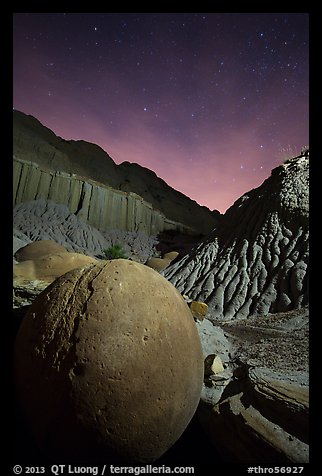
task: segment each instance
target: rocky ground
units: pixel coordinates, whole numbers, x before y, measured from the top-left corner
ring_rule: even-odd
[[[308,429],[309,407],[309,308],[305,308],[297,310],[265,316],[258,316],[236,321],[218,322],[215,327],[207,318],[197,324],[204,349],[204,355],[215,354],[221,358],[224,369],[205,378],[201,399],[197,414],[203,427],[223,461],[250,464],[272,464],[305,463],[309,461],[309,442]]]
[[[251,317],[240,321],[218,322],[214,325],[209,319],[196,320],[196,324],[202,344],[205,361],[212,356],[219,356],[223,368],[216,373],[206,372],[199,407],[193,420],[176,445],[162,457],[162,462],[177,462],[185,460],[184,455],[189,453],[188,449],[197,435],[198,454],[190,457],[191,464],[206,463],[209,455],[216,455],[216,461],[253,464],[274,463],[279,464],[308,462],[308,454],[309,326],[309,309],[307,308],[265,316]],[[14,314],[13,339],[22,320],[31,303],[48,284],[40,281],[23,283],[16,280],[14,284]],[[17,418],[17,432],[27,432],[22,420]],[[25,448],[20,447],[19,451],[25,454]],[[17,437],[17,441],[21,443],[21,437]]]
[[[307,372],[309,363],[309,309],[307,306],[303,308],[291,311],[264,316],[251,317],[245,320],[222,323],[218,324],[224,331],[226,336],[234,346],[234,357],[251,364],[258,365],[280,371],[300,371]]]
[[[205,362],[217,357],[221,364],[214,372],[205,367],[205,377],[199,407],[193,420],[177,443],[161,458],[160,464],[182,463],[203,464],[215,457],[217,462],[228,462],[254,464],[283,464],[308,462],[308,421],[309,407],[308,403],[309,383],[309,309],[307,305],[301,309],[265,315],[251,316],[246,319],[230,320],[213,320],[209,309],[205,319],[195,319],[202,345]],[[13,340],[26,312],[39,293],[48,286],[48,282],[37,279],[27,281],[16,278],[14,282]],[[16,454],[27,460],[29,455],[37,455],[37,449],[29,436],[17,405],[15,411],[16,425],[15,438]],[[15,231],[14,252],[32,240],[33,235],[24,234],[21,229]],[[163,236],[165,250],[172,250],[176,243],[173,236]],[[132,242],[139,250],[138,241],[144,247],[144,240],[132,235]],[[198,454],[191,453],[189,448],[194,445]],[[115,234],[115,239],[119,240],[121,234]]]

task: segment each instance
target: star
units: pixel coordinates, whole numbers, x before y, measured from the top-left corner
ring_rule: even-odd
[[[64,138],[81,138],[99,144],[118,161],[135,161],[154,170],[171,185],[205,205],[223,211],[237,199],[239,194],[258,186],[264,175],[275,166],[279,148],[293,140],[298,148],[308,141],[308,13],[164,13],[66,13],[28,13],[16,13],[14,19],[14,105],[17,110],[33,115]],[[176,164],[171,173],[166,161],[161,158],[165,157],[174,157]],[[193,169],[195,181],[186,177],[186,163]],[[214,176],[217,181],[216,188],[207,184]],[[199,160],[191,165],[188,158],[197,156]],[[220,161],[225,155],[225,167]]]

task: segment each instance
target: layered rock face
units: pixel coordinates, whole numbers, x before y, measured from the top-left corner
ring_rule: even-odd
[[[206,240],[202,242],[188,255],[162,272],[177,288],[180,292],[192,299],[206,302],[209,307],[209,319],[218,319],[225,320],[285,311],[302,307],[308,303],[307,273],[308,263],[309,228],[308,224],[309,206],[309,158],[307,154],[290,160],[273,170],[271,176],[259,187],[243,195],[225,214],[221,223]]]
[[[13,148],[14,158],[18,161],[14,166],[14,204],[39,198],[44,198],[68,205],[73,214],[78,210],[83,218],[98,229],[115,228],[137,231],[142,230],[156,233],[161,230],[178,229],[176,223],[182,224],[182,228],[193,229],[204,234],[209,233],[217,223],[220,215],[218,211],[212,212],[207,208],[200,206],[194,201],[169,186],[152,171],[137,164],[127,162],[117,165],[99,146],[83,141],[66,141],[57,136],[34,118],[17,111],[13,111]]]
[[[65,204],[70,211],[87,223],[102,231],[109,229],[116,229],[134,231],[142,231],[151,235],[166,230],[175,230],[187,233],[195,233],[194,229],[168,219],[162,212],[153,208],[151,204],[142,199],[142,197],[134,193],[117,190],[86,178],[63,172],[46,171],[34,163],[13,159],[13,201],[14,205],[40,199],[50,200],[58,204]]]
[[[71,213],[67,206],[42,199],[22,203],[13,208],[13,222],[14,226],[13,235],[13,249],[14,259],[20,262],[19,255],[15,252],[31,242],[36,242],[50,240],[55,242],[67,250],[92,256],[96,256],[102,258],[106,257],[103,251],[116,244],[121,244],[124,248],[125,253],[133,260],[145,263],[148,258],[156,253],[156,248],[157,240],[155,236],[147,234],[143,232],[133,232],[122,230],[108,230],[103,233],[88,224],[83,222],[79,217]]]

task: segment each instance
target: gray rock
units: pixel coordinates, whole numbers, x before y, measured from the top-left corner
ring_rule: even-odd
[[[13,214],[13,221],[15,229],[14,234],[14,253],[19,249],[32,241],[45,240],[52,240],[63,246],[69,251],[85,254],[93,257],[98,256],[104,258],[104,250],[117,243],[122,245],[128,256],[137,261],[143,262],[156,252],[155,246],[158,242],[155,236],[148,236],[142,232],[128,232],[120,230],[109,230],[103,233],[91,226],[85,223],[77,216],[69,211],[68,207],[64,205],[55,203],[49,200],[40,199],[22,203],[14,207]]]
[[[282,464],[295,463],[300,464],[309,462],[308,420],[309,390],[301,372],[294,372],[287,374],[276,372],[266,368],[246,368],[238,380],[227,385],[220,401],[213,406],[203,403],[199,408],[198,415],[203,427],[213,442],[218,452],[226,462],[242,463],[251,465],[258,464]]]
[[[224,461],[251,465],[260,464],[268,464],[307,463],[309,458],[308,424],[309,414],[308,398],[309,394],[309,330],[308,317],[309,311],[307,307],[302,309],[233,321],[219,323],[208,330],[208,335],[225,337],[229,350],[228,359],[225,364],[225,372],[205,378],[198,413],[199,420],[214,446]],[[213,345],[206,348],[214,353],[224,343],[221,337],[212,341]],[[206,340],[198,329],[204,347]],[[220,326],[222,334],[216,331]]]
[[[49,286],[48,282],[37,280],[28,281],[24,282],[19,280],[13,280],[13,309],[25,308],[25,311],[29,307],[41,292]]]
[[[208,355],[215,354],[220,356],[223,363],[227,363],[230,359],[229,355],[232,346],[226,337],[222,328],[216,326],[206,318],[201,321],[196,321],[196,326],[198,331],[202,346],[204,358],[206,358]]]
[[[225,214],[220,227],[216,228],[205,241],[198,244],[191,253],[166,269],[161,273],[174,284],[181,293],[187,295],[190,299],[203,301],[209,305],[208,318],[212,320],[222,320],[239,319],[254,315],[265,315],[300,308],[308,303],[308,290],[307,285],[309,233],[308,221],[309,209],[308,205],[309,161],[308,157],[300,156],[274,169],[270,177],[259,187],[242,196]]]
[[[227,366],[230,361],[230,354],[232,346],[224,334],[224,332],[219,326],[214,326],[212,322],[206,318],[201,321],[196,320],[196,325],[201,342],[204,360],[209,356],[214,354],[219,356],[223,364]],[[205,371],[205,375],[201,395],[201,401],[211,405],[216,404],[220,399],[224,390],[224,386],[218,379],[216,383],[215,380],[211,381]],[[232,369],[227,368],[222,376],[224,381],[228,381],[232,376]]]
[[[33,201],[22,203],[13,208],[13,222],[15,227],[26,235],[31,241],[44,240],[52,240],[63,246],[70,251],[87,254],[91,256],[102,253],[104,249],[108,247],[108,243],[102,234],[94,228],[86,224],[74,214],[71,214],[66,206],[42,199],[38,199]]]
[[[129,257],[136,261],[143,263],[157,253],[156,246],[158,244],[158,240],[156,236],[150,234],[150,236],[143,232],[135,232],[113,229],[104,231],[102,234],[110,246],[112,246],[116,244],[120,244]]]
[[[14,228],[13,231],[13,256],[16,252],[16,251],[23,247],[32,242],[32,240],[25,234],[21,231],[17,229]]]

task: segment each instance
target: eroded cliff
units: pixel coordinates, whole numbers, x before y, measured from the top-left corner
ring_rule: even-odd
[[[181,223],[185,227],[195,229],[198,233],[207,234],[215,227],[221,217],[219,211],[211,211],[168,185],[152,171],[135,163],[124,162],[118,166],[105,151],[98,146],[84,141],[65,140],[57,136],[33,117],[18,111],[13,111],[13,149],[14,159],[39,165],[32,172],[25,167],[21,177],[24,188],[19,185],[20,173],[16,171],[14,179],[19,184],[14,200],[15,205],[22,199],[32,200],[39,184],[39,177],[41,173],[38,198],[51,198],[48,193],[61,199],[58,203],[66,203],[71,200],[71,211],[75,211],[79,205],[79,197],[84,196],[84,219],[87,212],[87,201],[90,200],[89,222],[101,230],[106,224],[106,213],[115,216],[109,220],[117,220],[110,226],[123,228],[129,226],[128,230],[132,230],[141,222],[147,221],[144,229],[159,230],[174,228],[170,223]],[[164,222],[163,215],[169,223],[164,227],[160,223]],[[82,178],[78,182],[72,174]],[[105,209],[106,204],[116,208]],[[87,186],[79,182],[88,182]],[[46,193],[40,196],[43,189]],[[27,182],[24,181],[25,174]],[[63,202],[61,196],[65,197]]]
[[[174,284],[181,293],[188,295],[190,299],[205,301],[208,305],[211,319],[225,320],[285,311],[296,309],[308,304],[309,210],[309,158],[308,153],[290,160],[273,170],[271,176],[259,187],[245,194],[225,213],[221,225],[203,242],[188,255],[164,271],[164,275]]]

